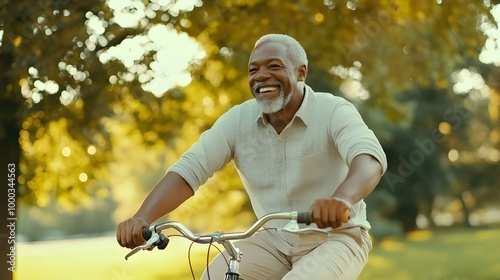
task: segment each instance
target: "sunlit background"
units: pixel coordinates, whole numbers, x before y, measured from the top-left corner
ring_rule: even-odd
[[[1,143],[7,151],[3,162],[18,162],[16,279],[191,279],[187,256],[190,243],[175,237],[166,251],[143,252],[126,262],[123,257],[128,251],[118,246],[114,236],[116,224],[134,214],[149,191],[170,165],[227,109],[251,97],[246,80],[246,64],[255,40],[265,33],[287,33],[297,38],[305,47],[310,61],[308,84],[318,91],[327,91],[352,101],[379,138],[388,155],[389,169],[375,192],[366,199],[374,248],[361,279],[500,279],[500,256],[490,249],[500,246],[500,172],[500,28],[500,6],[498,1],[288,1],[241,0],[231,1],[152,0],[148,1],[91,0],[80,2],[51,0],[47,1],[8,1],[0,10],[1,105],[2,117]],[[256,219],[233,167],[228,166],[205,184],[195,197],[165,218],[180,221],[197,233],[243,230]],[[207,246],[197,245],[191,251],[196,279],[200,277],[206,263]]]

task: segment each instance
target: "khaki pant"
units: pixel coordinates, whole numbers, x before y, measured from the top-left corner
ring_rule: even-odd
[[[241,250],[243,255],[240,265],[241,280],[303,280],[356,279],[367,262],[368,254],[372,247],[370,237],[366,230],[357,227],[343,230],[334,230],[327,234],[318,232],[296,233],[282,232],[274,230],[264,230],[247,239],[235,242],[235,246]],[[223,280],[227,267],[226,261],[219,255],[212,262],[209,267],[209,279],[205,270],[202,280]],[[223,252],[227,259],[227,254]]]

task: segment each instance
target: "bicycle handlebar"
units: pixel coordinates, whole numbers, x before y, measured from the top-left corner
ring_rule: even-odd
[[[288,220],[294,220],[299,223],[310,224],[311,222],[309,212],[278,212],[265,215],[258,219],[249,229],[244,232],[228,233],[216,232],[212,234],[204,235],[197,235],[192,232],[186,227],[180,223],[176,222],[166,222],[150,226],[149,228],[142,228],[142,235],[147,242],[146,243],[135,248],[124,257],[126,259],[141,250],[146,250],[156,246],[160,249],[164,249],[168,243],[168,239],[162,234],[158,234],[163,230],[169,228],[174,228],[185,237],[194,242],[202,244],[206,244],[216,242],[244,239],[251,236],[263,226],[267,222],[271,220],[281,219]]]
[[[245,232],[231,233],[216,232],[212,234],[199,236],[193,233],[183,225],[177,222],[166,222],[151,226],[149,229],[145,228],[143,230],[143,236],[147,241],[151,236],[153,231],[157,233],[168,228],[173,228],[180,232],[184,236],[192,241],[199,243],[208,243],[219,240],[235,240],[244,239],[252,235],[264,225],[267,221],[278,219],[295,220],[300,223],[310,224],[310,216],[309,212],[279,212],[265,215],[259,219]],[[144,235],[146,229],[148,235]]]
[[[143,228],[142,231],[143,238],[148,241],[142,245],[136,247],[124,257],[127,259],[139,251],[150,249],[157,246],[161,251],[167,247],[169,240],[165,235],[161,234],[161,231],[168,228],[174,228],[184,237],[194,242],[202,244],[209,244],[215,242],[223,244],[228,250],[232,250],[233,246],[228,244],[230,240],[239,240],[249,237],[259,230],[265,223],[271,220],[279,219],[295,221],[297,222],[292,228],[286,229],[294,231],[300,230],[297,223],[311,224],[311,217],[309,212],[278,212],[265,215],[258,219],[249,229],[244,232],[229,233],[217,232],[206,235],[197,235],[192,232],[182,224],[177,222],[166,222],[150,226],[149,228]],[[343,222],[346,223],[350,218],[350,213],[349,209],[346,209],[343,217]]]

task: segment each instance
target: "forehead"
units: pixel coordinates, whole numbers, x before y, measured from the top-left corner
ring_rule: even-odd
[[[263,63],[267,61],[274,60],[280,60],[284,62],[289,62],[289,57],[287,47],[281,43],[275,42],[265,42],[256,46],[253,51],[250,57],[249,61],[249,65]]]

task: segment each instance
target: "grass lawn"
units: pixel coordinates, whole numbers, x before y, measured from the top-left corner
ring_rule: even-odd
[[[140,252],[127,261],[123,259],[128,250],[119,247],[113,237],[29,243],[18,243],[15,280],[84,280],[154,280],[158,279],[179,280],[192,280],[187,258],[187,252],[190,242],[173,236],[167,249],[163,251]],[[392,239],[376,242],[368,263],[359,280],[409,280],[413,279],[438,280],[473,280],[500,279],[500,229],[482,229],[480,230],[464,230],[432,233],[423,231],[410,234],[407,239],[402,240]],[[207,245],[193,245],[192,258],[196,279],[200,278],[206,262]]]
[[[406,240],[386,240],[376,244],[370,255],[368,263],[359,280],[389,279],[406,280],[414,279],[439,280],[484,280],[488,279],[495,280],[500,279],[500,229],[490,229],[488,230],[465,230],[433,233],[429,232],[417,232],[410,234]]]

